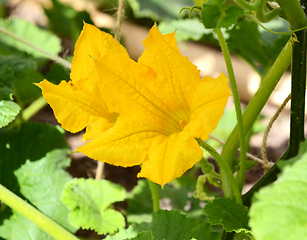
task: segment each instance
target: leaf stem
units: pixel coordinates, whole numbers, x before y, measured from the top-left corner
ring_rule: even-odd
[[[240,148],[241,155],[240,156],[240,170],[238,174],[238,180],[239,188],[241,191],[245,182],[246,162],[246,154],[247,150],[245,138],[243,122],[242,113],[239,94],[236,82],[233,68],[229,52],[226,41],[222,33],[221,29],[217,29],[216,31],[219,41],[224,57],[227,68],[228,73],[233,96],[234,100],[236,114],[237,120],[237,124],[239,132]],[[225,197],[230,197],[232,196],[227,196],[225,192]]]
[[[0,200],[5,204],[21,214],[39,226],[43,230],[47,233],[54,238],[58,240],[78,240],[78,238],[53,221],[35,208],[10,191],[2,185],[0,183]]]
[[[237,182],[228,164],[227,163],[216,150],[200,138],[195,139],[198,141],[199,145],[207,151],[213,156],[220,166],[220,172],[222,169],[227,177],[228,181],[230,183],[233,193],[234,191],[235,198],[238,203],[242,203],[242,200],[240,190]]]
[[[0,32],[1,32],[25,44],[38,51],[42,53],[47,57],[70,69],[71,67],[71,63],[57,56],[51,54],[43,49],[40,48],[26,40],[6,30],[5,28],[1,27],[0,28]]]
[[[153,203],[153,210],[154,212],[160,210],[160,203],[159,192],[157,184],[153,182],[148,179],[148,182],[151,190]]]
[[[272,92],[275,88],[280,79],[283,74],[287,69],[290,64],[291,60],[292,44],[290,40],[289,40],[263,79],[259,88],[247,106],[243,114],[244,129],[246,134],[250,130],[254,122],[257,118]],[[239,141],[238,126],[236,126],[228,138],[223,148],[221,155],[226,162],[232,169],[235,154],[239,145]],[[230,196],[231,194],[229,186],[223,186],[224,193]],[[227,176],[223,173],[221,174],[222,182],[224,183]]]
[[[41,109],[47,104],[47,103],[43,96],[40,97],[30,104],[27,108],[22,111],[22,117],[23,121],[27,121]]]

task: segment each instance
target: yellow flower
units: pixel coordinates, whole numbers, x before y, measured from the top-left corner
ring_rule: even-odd
[[[125,50],[109,35],[100,31],[92,26],[86,24],[77,43],[73,62],[71,75],[72,83],[62,83],[58,86],[53,85],[45,80],[39,84],[47,101],[55,111],[55,115],[64,128],[70,131],[77,131],[87,126],[86,139],[92,140],[77,149],[91,158],[108,163],[125,167],[142,164],[142,169],[137,177],[145,177],[163,186],[175,178],[179,177],[201,159],[203,153],[195,138],[208,139],[209,135],[216,127],[222,115],[230,94],[227,77],[223,74],[217,78],[205,77],[200,80],[199,71],[186,57],[181,55],[177,47],[174,33],[162,35],[155,26],[150,30],[149,35],[143,42],[146,48],[142,55],[137,62],[130,59]]]

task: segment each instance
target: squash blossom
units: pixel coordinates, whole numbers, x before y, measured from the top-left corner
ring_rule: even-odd
[[[142,164],[141,170],[137,177],[144,177],[163,186],[167,183],[180,176],[202,158],[203,152],[194,138],[208,139],[210,134],[216,127],[222,115],[230,94],[227,77],[223,74],[216,78],[208,77],[200,78],[199,71],[187,58],[181,55],[177,47],[174,33],[162,35],[156,26],[152,27],[147,38],[143,42],[145,49],[137,63],[129,57],[125,49],[110,35],[88,24],[86,24],[76,44],[71,72],[71,82],[62,81],[59,85],[54,85],[46,80],[38,84],[42,91],[43,96],[53,109],[55,116],[63,128],[71,132],[77,132],[87,128],[82,140],[89,141],[77,149],[93,159],[124,167]]]

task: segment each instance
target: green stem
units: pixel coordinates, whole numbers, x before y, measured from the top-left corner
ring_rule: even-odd
[[[252,4],[244,0],[234,0],[238,5],[245,9],[250,11],[254,11],[256,9],[254,5],[255,4]]]
[[[0,200],[5,204],[21,214],[39,226],[43,230],[47,233],[54,238],[58,240],[78,240],[78,238],[53,221],[29,204],[16,195],[0,184]]]
[[[250,130],[253,124],[259,115],[262,109],[266,103],[269,97],[279,81],[284,72],[285,72],[290,64],[291,60],[292,43],[289,40],[263,79],[259,88],[253,97],[250,101],[243,114],[243,118],[245,134]],[[225,144],[222,151],[221,156],[227,163],[232,169],[233,166],[234,156],[239,146],[239,140],[238,127],[236,126],[230,135]],[[224,192],[228,196],[232,195],[230,185],[223,184],[223,188]],[[221,177],[223,183],[226,183],[226,175],[222,172]]]
[[[57,56],[51,54],[43,49],[40,48],[24,39],[6,30],[5,28],[1,27],[0,28],[0,32],[1,32],[23,43],[38,51],[42,53],[47,57],[57,62],[65,67],[70,68],[71,68],[71,63]]]
[[[220,172],[222,169],[225,174],[229,183],[230,183],[233,193],[234,191],[235,198],[238,203],[242,203],[242,200],[240,190],[237,182],[228,164],[227,163],[221,156],[217,151],[204,141],[202,139],[198,138],[196,140],[198,141],[199,145],[211,154],[215,159],[219,165],[220,167]]]
[[[236,82],[233,68],[229,52],[226,41],[222,33],[221,29],[217,29],[216,31],[219,41],[224,57],[227,68],[228,73],[234,101],[237,120],[237,124],[239,132],[240,147],[241,151],[240,160],[240,170],[238,174],[238,180],[239,188],[241,191],[245,182],[246,162],[246,154],[247,150],[245,138],[243,122],[242,113],[239,94]],[[228,196],[225,194],[226,197],[230,197],[232,196]]]
[[[23,109],[22,115],[22,119],[25,121],[27,121],[34,115],[42,108],[47,104],[45,98],[41,96],[33,102],[24,110]]]
[[[286,152],[279,161],[286,160],[295,156],[298,154],[300,142],[305,139],[304,134],[305,106],[306,73],[306,30],[303,30],[296,33],[296,35],[298,42],[293,43],[292,57],[291,80],[292,78],[291,89],[291,106],[290,129],[290,135],[289,144],[288,148]],[[280,171],[276,164],[275,164],[243,197],[244,205],[249,206],[251,205],[251,199],[254,193],[264,186],[275,181],[277,179],[277,175]]]
[[[160,204],[159,202],[160,200],[159,196],[159,192],[157,184],[153,182],[148,179],[148,182],[151,190],[153,203],[153,210],[154,212],[160,210]]]
[[[306,26],[306,17],[304,11],[301,6],[300,3],[300,1],[296,0],[276,0],[276,1],[282,9],[285,14],[286,18],[290,25],[292,30],[298,29],[302,28]]]

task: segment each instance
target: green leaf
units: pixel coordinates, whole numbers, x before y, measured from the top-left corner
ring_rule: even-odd
[[[128,239],[128,238],[125,240],[153,240],[154,238],[151,231],[144,231],[140,233],[136,236],[136,237]]]
[[[224,229],[228,232],[234,231],[238,233],[243,232],[250,234],[250,231],[248,225],[248,211],[246,207],[241,204],[235,202],[229,198],[216,198],[216,199],[204,206],[204,211],[208,217],[208,221],[213,225],[223,225]]]
[[[307,218],[306,220],[307,210],[307,143],[306,141],[301,144],[301,155],[292,166],[285,166],[285,167],[275,183],[266,187],[262,188],[259,192],[255,194],[250,211],[250,225],[254,234],[256,239],[265,240],[276,240],[285,239],[290,240],[305,239],[307,235]]]
[[[39,228],[38,228],[36,224],[32,222],[22,215],[15,211],[13,211],[13,215],[7,220],[5,220],[3,225],[1,226],[0,227],[0,237],[1,237],[7,240],[30,240],[39,239],[47,240],[51,240],[55,239],[53,238],[49,235]]]
[[[12,101],[0,100],[0,128],[7,126],[8,124],[14,120],[19,113],[20,112],[20,108],[19,105]]]
[[[129,0],[127,1],[132,10],[135,17],[138,18],[149,18],[155,21],[161,20],[164,19],[178,19],[180,10],[184,7],[187,6],[193,6],[194,2],[191,0],[151,0],[152,1],[144,0]]]
[[[212,34],[213,30],[205,29],[202,24],[197,17],[192,19],[187,19],[173,20],[169,22],[164,21],[159,24],[159,31],[163,34],[170,33],[176,31],[175,34],[177,41],[183,41],[192,40],[196,41],[200,40],[203,36],[203,35],[208,34],[206,35]]]
[[[53,64],[48,72],[45,77],[49,81],[55,84],[59,84],[62,80],[66,79],[66,80],[70,79],[70,71],[66,68],[59,64],[55,63],[56,64]]]
[[[75,179],[66,185],[62,195],[62,200],[70,211],[69,218],[73,225],[87,229],[91,229],[96,231],[100,234],[112,233],[125,226],[125,220],[121,213],[109,208],[114,202],[123,201],[126,195],[125,189],[119,185],[105,180],[98,181],[93,179]]]
[[[13,33],[19,37],[26,40],[34,45],[43,49],[53,55],[57,55],[61,50],[61,42],[59,38],[47,31],[39,28],[35,25],[31,23],[21,19],[11,18],[7,20],[0,19],[0,26],[4,27],[7,30]],[[5,48],[7,51],[9,46],[11,51],[12,48],[21,52],[25,52],[37,58],[41,57],[46,58],[44,54],[25,44],[6,35],[2,34],[1,39],[0,48],[0,52],[5,52]]]
[[[15,128],[7,129],[0,129],[0,161],[1,165],[0,172],[0,183],[18,195],[18,185],[17,180],[13,173],[17,169],[28,160],[33,161],[43,158],[46,154],[48,152],[55,149],[60,149],[67,148],[67,144],[62,132],[60,132],[59,127],[57,127],[41,123],[27,122],[29,123],[24,123]],[[1,223],[1,216],[0,221]]]
[[[236,23],[239,17],[244,15],[244,10],[238,6],[236,5],[226,6],[225,4],[225,0],[209,0],[208,2],[203,5],[201,12],[201,18],[203,23],[206,28],[228,28],[232,25]]]
[[[169,211],[161,210],[153,213],[152,230],[153,235],[155,239],[173,239],[182,240],[194,238],[201,240],[201,239],[212,240],[219,239],[219,233],[212,232],[211,225],[207,222],[201,219],[192,219],[188,218],[184,215],[176,210]]]
[[[36,207],[47,216],[71,232],[74,232],[78,229],[71,225],[68,218],[68,210],[61,200],[61,196],[65,184],[72,180],[72,178],[65,170],[70,164],[70,160],[68,156],[69,152],[68,148],[63,150],[54,150],[50,152],[43,158],[34,162],[28,161],[17,170],[14,173],[18,180],[20,187],[20,192]]]

